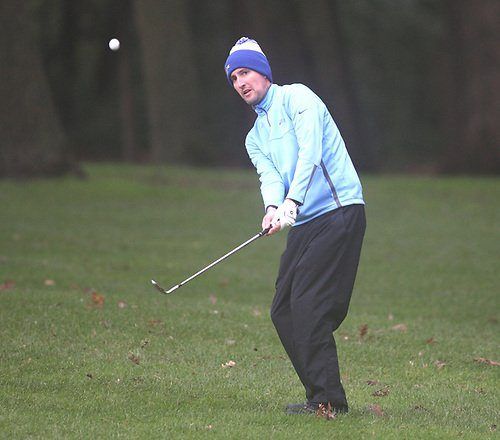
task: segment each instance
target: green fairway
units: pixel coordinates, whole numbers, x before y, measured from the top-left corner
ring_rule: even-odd
[[[500,361],[499,289],[500,187],[498,178],[362,177],[367,208],[367,233],[349,315],[337,333],[341,372],[352,411],[330,422],[313,416],[286,416],[283,411],[284,404],[304,400],[302,388],[282,348],[268,314],[279,258],[285,244],[285,234],[261,239],[167,297],[150,287],[151,277],[168,289],[259,231],[262,211],[258,180],[253,170],[215,170],[188,168],[160,168],[103,164],[87,166],[88,179],[35,180],[26,182],[0,181],[0,438],[298,438],[383,438],[498,438],[500,399],[500,367],[486,361]],[[234,360],[234,367],[221,366]]]

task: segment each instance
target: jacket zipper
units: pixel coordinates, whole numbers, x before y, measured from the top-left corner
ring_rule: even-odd
[[[269,122],[268,112],[266,110],[262,109],[264,112],[266,116],[266,119],[268,123],[269,127],[271,127],[270,120]]]

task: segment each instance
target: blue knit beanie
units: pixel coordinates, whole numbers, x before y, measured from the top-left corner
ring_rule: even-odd
[[[232,86],[232,82],[230,76],[233,71],[239,68],[247,68],[255,71],[263,75],[273,82],[271,68],[265,55],[259,45],[256,41],[247,37],[241,37],[235,44],[230,51],[229,55],[225,63],[225,70],[228,81]]]

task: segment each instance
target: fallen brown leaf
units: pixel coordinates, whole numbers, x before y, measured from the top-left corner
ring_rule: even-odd
[[[2,284],[0,284],[0,291],[12,289],[15,285],[15,282],[12,280],[7,280]]]
[[[55,281],[51,279],[47,279],[44,281],[44,285],[47,286],[53,286],[55,285]]]
[[[404,332],[408,331],[407,330],[407,325],[402,323],[398,324],[397,324],[392,327],[392,330]]]
[[[367,380],[366,383],[371,386],[379,385],[380,383],[379,381],[375,380]]]
[[[372,392],[372,396],[377,397],[384,397],[388,395],[389,393],[389,387],[387,386],[383,388],[378,390],[373,393]]]
[[[91,298],[92,303],[95,307],[102,308],[104,304],[105,298],[104,296],[95,291],[92,291]]]
[[[215,305],[217,301],[217,297],[215,295],[211,294],[209,297],[210,301],[212,305]]]
[[[222,368],[231,368],[235,366],[236,364],[237,363],[231,360],[223,364],[221,364]]]
[[[500,362],[494,361],[486,358],[480,357],[476,358],[474,358],[474,361],[478,363],[483,363],[492,366],[500,366]]]
[[[434,337],[432,337],[426,340],[426,344],[433,344],[437,341],[435,341]]]
[[[148,325],[153,327],[158,325],[162,324],[162,321],[158,319],[151,319],[148,321]]]
[[[359,336],[361,339],[365,337],[368,332],[368,325],[366,324],[364,324],[359,327]]]
[[[384,413],[380,405],[376,404],[372,405],[370,405],[368,406],[368,410],[374,414],[379,417],[383,417],[384,415]]]
[[[325,418],[327,420],[331,420],[335,419],[336,415],[332,408],[331,403],[327,403],[329,405],[319,404],[317,411],[316,409],[316,416],[321,418]]]
[[[439,369],[445,368],[443,367],[446,366],[446,362],[438,360],[437,359],[434,363],[435,366]]]
[[[131,352],[129,352],[128,357],[128,359],[132,362],[137,365],[139,365],[140,361],[140,358],[138,356]]]

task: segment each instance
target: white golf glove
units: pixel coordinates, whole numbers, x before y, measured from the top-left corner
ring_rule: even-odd
[[[280,226],[280,230],[284,229],[284,228],[293,226],[295,224],[297,213],[297,204],[290,199],[285,199],[285,201],[277,208],[271,223],[274,228],[278,222]]]

